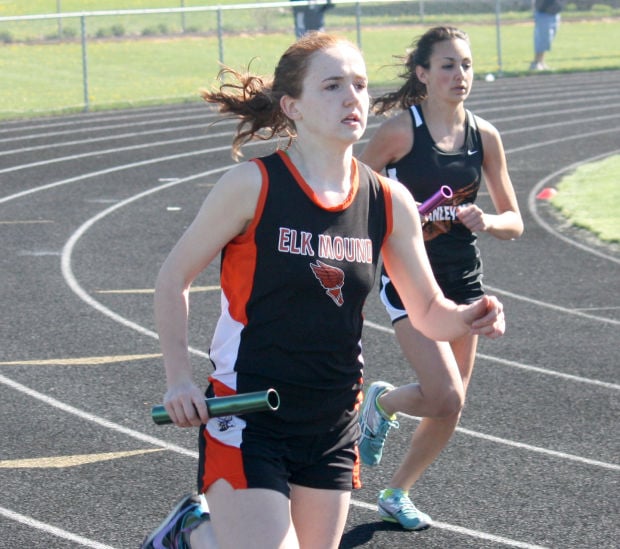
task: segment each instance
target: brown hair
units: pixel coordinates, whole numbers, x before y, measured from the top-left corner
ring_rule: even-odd
[[[430,57],[432,56],[435,44],[449,40],[460,39],[470,44],[468,34],[454,27],[446,26],[438,26],[428,30],[412,44],[411,52],[406,56],[396,56],[399,60],[404,60],[405,70],[398,77],[405,79],[405,83],[395,92],[387,93],[377,98],[373,102],[374,111],[378,114],[382,114],[397,106],[404,110],[412,105],[421,103],[427,96],[426,86],[417,78],[416,67],[421,66],[427,69],[430,68]]]
[[[279,60],[273,77],[267,78],[250,74],[248,70],[244,75],[228,67],[223,68],[217,76],[221,80],[226,76],[232,76],[235,82],[221,84],[218,89],[202,91],[201,95],[206,102],[218,105],[220,113],[229,114],[234,118],[239,118],[232,147],[232,156],[237,159],[242,155],[240,149],[244,144],[253,139],[267,140],[277,135],[287,137],[289,144],[296,134],[295,123],[284,115],[280,107],[280,99],[286,95],[298,99],[303,92],[302,85],[312,56],[317,52],[342,43],[357,47],[347,40],[320,32],[313,32],[305,35],[290,46]]]

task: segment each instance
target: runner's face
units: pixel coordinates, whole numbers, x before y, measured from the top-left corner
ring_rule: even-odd
[[[360,139],[366,127],[369,103],[365,63],[359,51],[349,44],[340,44],[315,53],[310,62],[303,84],[303,91],[300,98],[294,101],[301,117],[295,121],[300,134],[306,131],[320,135],[325,139],[336,139],[350,145]]]
[[[426,84],[429,96],[438,95],[449,100],[458,101],[464,101],[470,93],[474,76],[471,50],[467,42],[461,39],[455,39],[436,43],[433,49],[433,53],[430,58],[430,69],[418,68],[418,76],[422,75],[421,81]]]

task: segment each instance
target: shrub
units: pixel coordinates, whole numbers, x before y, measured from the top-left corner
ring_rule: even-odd
[[[123,26],[119,24],[114,24],[110,29],[112,35],[116,37],[120,37],[124,36],[125,32],[125,30]]]

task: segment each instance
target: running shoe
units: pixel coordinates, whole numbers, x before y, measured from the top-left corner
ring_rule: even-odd
[[[400,524],[404,529],[417,531],[428,529],[432,524],[432,520],[430,516],[417,509],[409,497],[406,491],[399,489],[392,489],[388,488],[380,492],[378,500],[378,510],[382,520],[389,522]]]
[[[385,382],[379,381],[371,384],[364,398],[359,417],[361,432],[360,438],[358,442],[360,457],[363,463],[370,466],[376,466],[381,460],[384,446],[387,435],[391,427],[398,428],[399,424],[396,420],[396,415],[389,417],[378,407],[377,398],[386,391],[394,389],[394,386]]]
[[[150,535],[146,537],[140,549],[190,549],[188,541],[190,532],[196,528],[203,522],[209,519],[209,514],[202,505],[203,502],[199,495],[192,494],[186,494],[181,499],[169,514],[163,521]]]

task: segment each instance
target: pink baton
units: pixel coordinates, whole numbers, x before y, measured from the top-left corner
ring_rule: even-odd
[[[418,210],[421,215],[426,215],[439,206],[443,204],[448,200],[452,198],[453,192],[451,188],[447,185],[443,185],[440,189],[425,201],[418,206]]]

